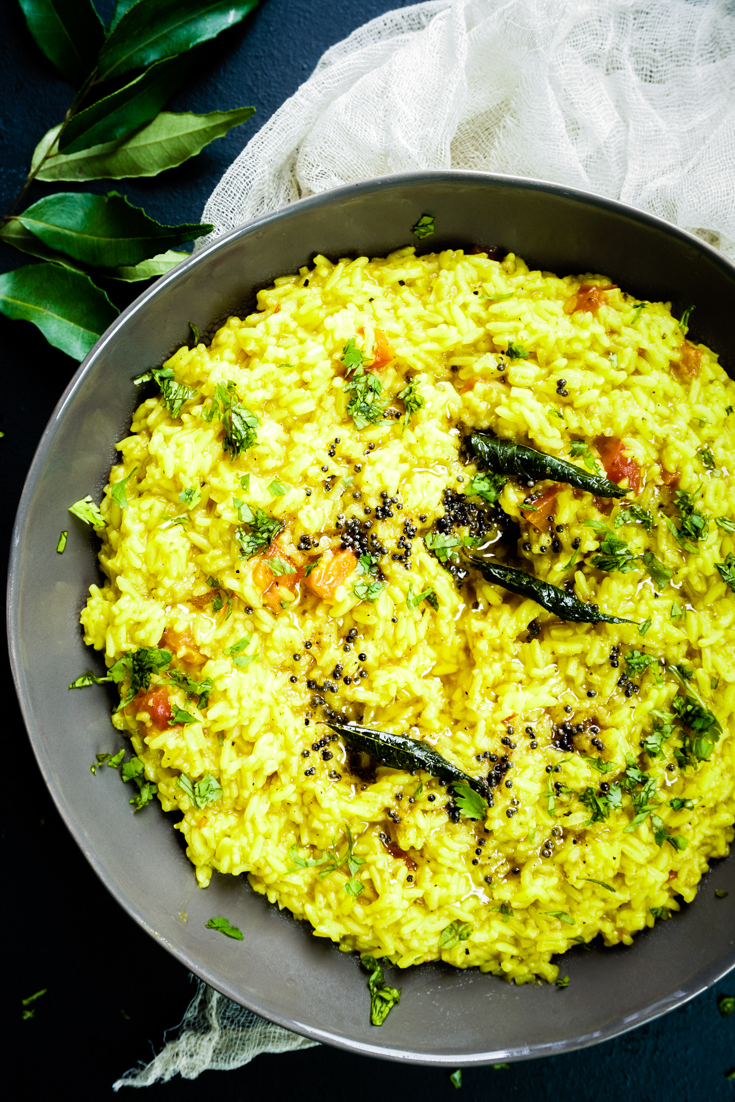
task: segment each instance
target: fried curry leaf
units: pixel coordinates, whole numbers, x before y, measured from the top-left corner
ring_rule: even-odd
[[[355,749],[367,754],[380,764],[395,769],[409,772],[419,769],[424,770],[446,783],[461,782],[480,794],[487,793],[488,789],[484,779],[472,778],[444,758],[425,742],[402,735],[397,735],[349,723],[339,723],[329,719],[326,725],[336,733],[340,735]]]
[[[526,480],[553,480],[563,482],[602,497],[622,497],[630,492],[607,479],[592,473],[565,460],[506,439],[498,438],[488,431],[470,433],[465,439],[465,445],[471,454],[483,462],[488,469],[496,474],[514,476]]]
[[[468,562],[483,575],[486,581],[533,600],[565,621],[596,623],[600,622],[615,623],[631,623],[627,619],[611,616],[601,611],[597,605],[584,603],[564,590],[516,568],[507,567],[496,562],[468,556]]]

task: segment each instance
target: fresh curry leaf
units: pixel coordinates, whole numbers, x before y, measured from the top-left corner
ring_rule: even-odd
[[[122,141],[104,143],[76,154],[52,153],[39,168],[37,179],[47,182],[66,181],[83,182],[100,179],[118,179],[153,176],[179,165],[197,154],[212,141],[225,135],[229,130],[246,122],[254,113],[254,107],[241,107],[226,112],[216,111],[203,115],[161,112],[149,124]],[[53,148],[60,127],[56,127],[45,136],[34,155],[35,169],[49,146]]]
[[[105,292],[95,285],[87,275],[52,263],[40,263],[21,267],[0,275],[0,312],[13,320],[30,321],[39,328],[48,342],[76,360],[83,360],[98,339],[118,315],[118,310],[110,301]]]
[[[62,75],[76,86],[82,85],[95,69],[98,52],[103,43],[105,35],[103,24],[91,0],[18,0],[28,27],[37,45]]]

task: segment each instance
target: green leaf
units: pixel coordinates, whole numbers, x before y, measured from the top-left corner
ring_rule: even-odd
[[[400,1002],[401,989],[391,987],[385,984],[383,969],[372,955],[367,954],[361,957],[361,964],[369,974],[368,985],[371,997],[371,1024],[375,1026],[382,1026],[391,1009]]]
[[[608,891],[612,893],[617,893],[617,889],[607,883],[595,878],[583,877],[582,880],[589,882],[594,883],[604,888]]]
[[[26,254],[61,265],[75,271],[84,271],[82,265],[47,245],[33,233],[24,227],[18,218],[13,217],[0,228],[0,240]]]
[[[735,1010],[735,996],[722,995],[717,999],[717,1004],[720,1015],[724,1018],[731,1016]]]
[[[456,947],[461,941],[465,941],[470,937],[473,928],[472,924],[467,922],[463,923],[456,919],[442,930],[439,939],[439,949],[443,949],[450,950]]]
[[[98,52],[105,38],[103,23],[90,0],[18,0],[29,29],[36,43],[45,55],[65,78],[75,85],[81,85],[96,66]]]
[[[87,193],[58,193],[39,200],[19,216],[22,225],[47,244],[83,263],[98,267],[113,268],[122,265],[134,265],[143,260],[158,255],[166,249],[204,235],[214,228],[205,224],[162,225],[128,202],[124,196],[113,192],[105,197]]]
[[[423,214],[412,228],[412,232],[420,239],[425,239],[435,233],[435,225],[433,216],[427,214]]]
[[[56,549],[57,553],[62,554],[66,547],[68,536],[68,530],[62,530],[58,541]]]
[[[555,982],[555,984],[558,988],[563,989],[567,988],[569,984],[569,976],[565,975],[564,977],[558,977]]]
[[[483,796],[475,791],[466,783],[460,781],[452,786],[455,796],[455,801],[461,812],[467,819],[484,821],[487,813],[488,803]]]
[[[101,144],[119,141],[152,120],[162,109],[173,93],[183,84],[193,67],[197,55],[187,54],[180,58],[172,58],[158,63],[120,89],[96,102],[72,117],[61,134],[58,146],[60,153],[73,154]]]
[[[181,54],[201,43],[211,39],[242,20],[257,4],[257,0],[140,0],[120,13],[118,9],[113,27],[100,52],[99,65],[101,75],[105,80],[135,68],[141,68],[161,59]]]
[[[231,938],[238,940],[243,940],[243,934],[238,928],[230,924],[229,920],[224,917],[220,916],[211,918],[206,924],[206,929],[214,929]]]
[[[37,179],[44,182],[67,181],[81,182],[99,179],[117,179],[152,176],[178,166],[198,153],[212,141],[226,134],[230,129],[247,121],[255,111],[255,107],[242,107],[227,111],[216,111],[203,115],[161,112],[152,122],[122,142],[113,142],[93,147],[80,153],[67,155],[56,152],[48,158],[37,174]],[[59,127],[45,135],[35,152],[32,167],[42,158],[47,148],[52,147]]]
[[[575,921],[564,911],[551,911],[549,912],[541,912],[544,914],[552,916],[557,918],[569,925],[575,925]]]
[[[177,250],[169,250],[165,252],[132,266],[119,266],[115,268],[101,270],[99,274],[112,279],[129,282],[135,282],[155,278],[165,274],[187,257],[188,253]]]
[[[88,276],[47,263],[22,267],[0,276],[0,312],[13,319],[30,321],[40,329],[49,343],[78,360],[84,359],[99,337],[116,318],[118,311],[106,295]]]
[[[451,1083],[456,1089],[460,1089],[462,1085],[462,1069],[460,1068],[451,1073],[449,1077]]]
[[[121,509],[125,509],[128,505],[126,493],[126,484],[138,468],[136,466],[128,476],[112,484],[110,490],[111,496]]]

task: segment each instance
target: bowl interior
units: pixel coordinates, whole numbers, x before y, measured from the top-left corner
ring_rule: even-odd
[[[613,203],[555,186],[480,174],[446,172],[387,177],[308,199],[240,229],[187,261],[138,299],[99,342],[66,391],[42,439],[21,500],[13,541],[9,597],[11,659],[26,724],[44,777],[73,836],[111,892],[138,922],[193,971],[227,995],[272,1020],[313,1038],[373,1055],[453,1066],[551,1054],[608,1038],[670,1009],[714,982],[735,964],[735,930],[731,904],[715,900],[714,888],[725,888],[735,900],[735,862],[719,862],[705,878],[699,899],[668,922],[637,936],[633,948],[574,950],[564,959],[570,987],[513,987],[476,971],[460,972],[439,964],[386,975],[389,982],[403,987],[402,1001],[379,1030],[370,1025],[366,980],[355,955],[343,954],[251,890],[245,879],[215,875],[207,891],[198,890],[179,835],[156,804],[134,815],[113,771],[93,778],[88,769],[95,753],[119,748],[103,689],[67,693],[66,685],[99,660],[83,646],[78,620],[90,584],[99,580],[95,537],[67,514],[67,505],[89,493],[98,497],[139,396],[130,379],[187,341],[189,321],[209,336],[227,316],[251,308],[255,290],[309,262],[317,251],[334,258],[364,254],[380,256],[416,241],[410,229],[425,212],[434,216],[437,233],[420,245],[421,251],[480,244],[517,252],[529,265],[558,273],[601,273],[642,299],[671,301],[675,314],[696,303],[689,336],[714,348],[731,375],[735,375],[735,334],[731,322],[735,290],[735,269],[709,247],[655,219]],[[209,917],[221,914],[242,929],[244,942],[232,941],[204,928]],[[60,529],[70,528],[65,555],[54,552]]]

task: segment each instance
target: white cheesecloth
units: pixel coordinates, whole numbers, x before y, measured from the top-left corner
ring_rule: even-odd
[[[301,197],[387,173],[425,169],[463,168],[544,179],[619,199],[705,237],[735,261],[735,4],[730,0],[431,0],[377,17],[325,52],[312,75],[255,135],[222,178],[205,207],[202,220],[215,224],[215,236]],[[206,1069],[235,1069],[262,1052],[281,1052],[314,1044],[246,1011],[201,982],[178,1034],[147,1067],[129,1072],[113,1086],[146,1086],[177,1074],[193,1079]]]

